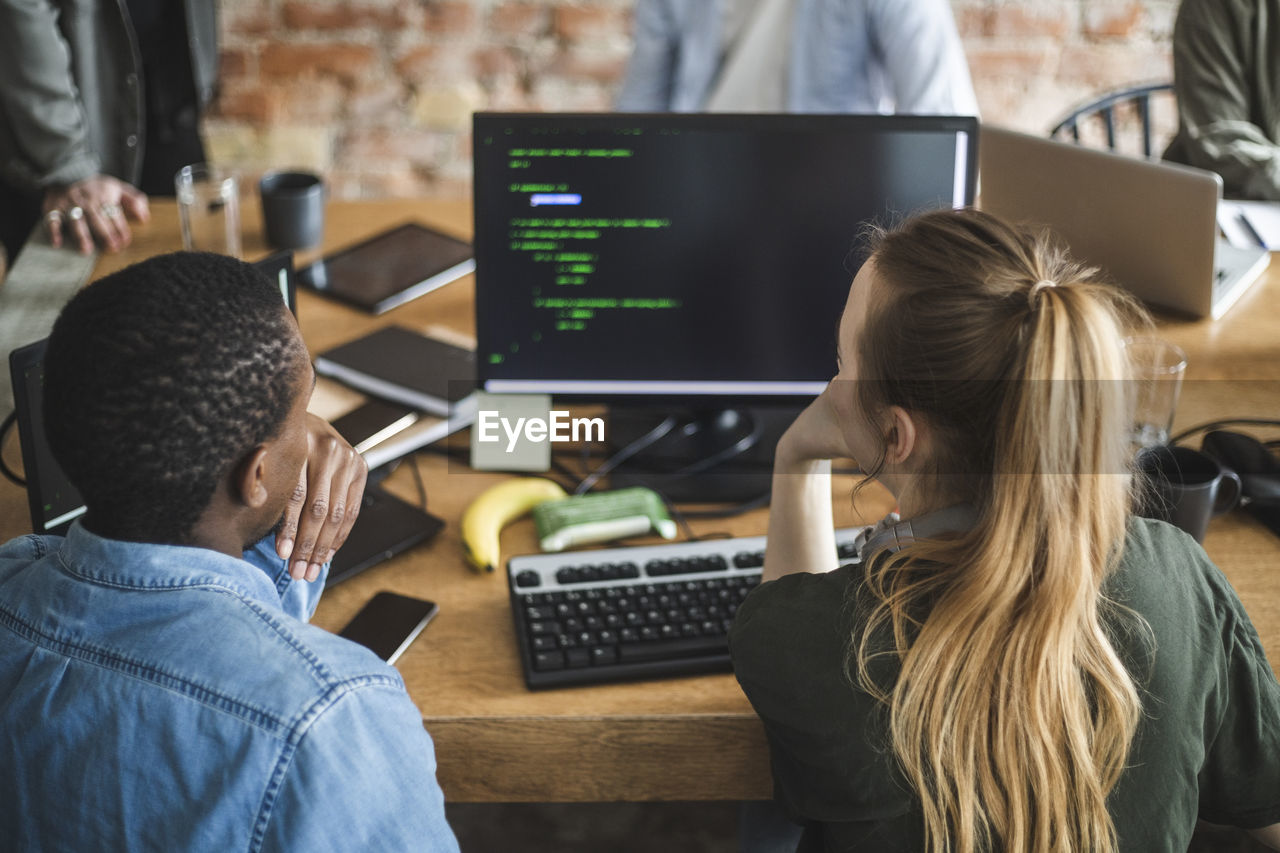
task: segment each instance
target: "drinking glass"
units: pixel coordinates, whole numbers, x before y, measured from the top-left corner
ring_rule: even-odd
[[[175,191],[178,203],[183,246],[187,251],[209,251],[237,257],[241,257],[241,248],[238,181],[236,175],[228,170],[209,164],[194,164],[183,167],[175,176]]]

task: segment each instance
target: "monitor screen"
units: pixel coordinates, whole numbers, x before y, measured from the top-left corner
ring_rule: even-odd
[[[836,324],[860,259],[854,254],[867,223],[889,224],[919,210],[972,203],[976,169],[977,119],[970,117],[795,115],[590,114],[481,114],[474,119],[476,314],[480,383],[490,393],[551,393],[562,398],[651,405],[667,399],[729,405],[732,400],[788,402],[818,394],[834,371]]]

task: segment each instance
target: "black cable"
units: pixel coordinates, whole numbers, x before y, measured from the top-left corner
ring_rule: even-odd
[[[411,466],[411,470],[418,494],[421,509],[425,513],[428,508],[428,500],[427,493],[419,465],[418,455],[417,452],[410,454]]]
[[[16,411],[12,411],[0,424],[0,473],[16,485],[26,488],[26,479],[10,468],[4,460],[2,452],[9,432],[16,423]]]
[[[700,473],[721,463],[741,455],[755,446],[763,435],[763,425],[757,420],[753,419],[753,425],[751,431],[733,444],[715,453],[676,471],[668,476],[674,478],[685,477]]]
[[[620,450],[604,462],[578,484],[571,494],[578,495],[587,493],[596,483],[624,461],[650,446],[672,431],[676,425],[676,418],[668,416],[655,427]]]
[[[1235,418],[1205,423],[1186,429],[1170,438],[1168,442],[1171,446],[1197,433],[1217,429],[1224,427],[1245,425],[1252,426],[1265,426],[1280,427],[1280,420],[1257,418]]]

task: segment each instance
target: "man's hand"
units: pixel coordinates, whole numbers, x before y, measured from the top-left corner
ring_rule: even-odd
[[[359,513],[368,469],[362,457],[323,419],[308,413],[308,455],[297,485],[289,500],[276,542],[278,555],[291,561],[290,574],[295,579],[313,581],[319,576],[322,563],[328,562],[345,541]]]
[[[43,205],[44,219],[52,245],[56,248],[61,246],[65,229],[84,255],[93,252],[95,238],[107,249],[114,252],[130,244],[132,235],[128,224],[129,220],[147,222],[150,216],[147,196],[135,187],[108,175],[96,175],[66,187],[52,188],[46,192]]]

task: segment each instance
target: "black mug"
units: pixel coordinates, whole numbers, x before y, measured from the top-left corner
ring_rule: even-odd
[[[1210,519],[1228,511],[1235,506],[1241,496],[1241,480],[1235,472],[1222,466],[1210,456],[1190,448],[1169,446],[1159,446],[1142,451],[1137,458],[1138,469],[1146,478],[1145,489],[1141,497],[1139,514],[1169,522],[1189,533],[1198,542],[1202,542]]]
[[[325,188],[322,179],[316,174],[305,172],[277,171],[265,174],[259,183],[266,243],[273,247],[283,249],[307,249],[317,246],[323,237],[324,221]]]

